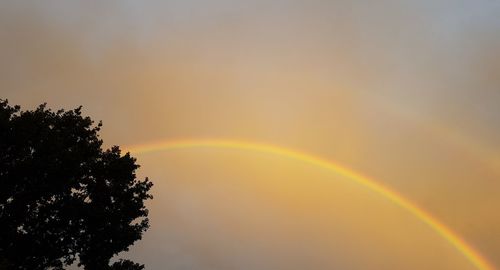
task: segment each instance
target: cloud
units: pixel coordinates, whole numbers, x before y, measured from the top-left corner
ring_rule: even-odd
[[[2,96],[29,108],[46,101],[52,107],[73,107],[83,104],[86,112],[95,118],[104,120],[104,141],[116,144],[133,144],[165,138],[200,137],[243,138],[289,146],[339,161],[380,180],[423,206],[465,237],[499,265],[500,240],[496,235],[500,221],[496,217],[499,187],[495,159],[498,154],[500,83],[498,76],[500,64],[499,5],[493,1],[411,1],[407,2],[297,1],[220,1],[130,1],[92,2],[45,1],[40,3],[2,2],[0,6],[0,85]],[[347,257],[334,262],[346,269],[363,260],[376,262],[378,253],[369,254],[385,236],[394,244],[400,240],[391,238],[391,230],[380,229],[380,238],[369,234],[369,228],[359,225],[358,231],[366,234],[367,247],[335,248],[336,240],[348,245],[357,237],[351,231],[347,240],[338,235],[325,244],[319,240],[329,231],[320,222],[334,226],[334,220],[323,221],[319,212],[305,218],[291,210],[277,215],[285,220],[310,220],[306,227],[318,233],[312,242],[316,247],[293,246],[293,232],[281,232],[269,210],[251,199],[247,191],[222,193],[241,207],[256,204],[253,222],[260,222],[257,229],[246,227],[238,231],[231,222],[243,222],[246,216],[229,207],[219,213],[220,220],[186,208],[188,203],[208,204],[214,212],[226,206],[224,201],[212,199],[218,192],[208,188],[196,191],[196,186],[184,186],[174,181],[180,193],[166,191],[151,207],[158,210],[163,196],[173,198],[155,215],[159,220],[163,214],[174,219],[174,210],[183,213],[183,222],[166,219],[138,245],[146,251],[158,250],[153,257],[136,250],[150,264],[160,267],[165,257],[174,269],[234,268],[238,265],[263,269],[267,266],[304,266],[312,262],[329,266],[330,248]],[[204,162],[188,163],[199,154],[192,153],[179,163],[178,156],[156,160],[143,157],[143,172],[158,178],[200,179],[205,175],[184,175],[200,167]],[[398,212],[391,218],[387,206],[379,205],[372,211],[387,218],[379,221],[373,216],[353,215],[360,223],[380,222],[376,228],[412,227],[416,234],[435,244],[432,248],[447,250]],[[223,165],[213,172],[212,183],[223,188],[229,178],[243,178],[249,186],[253,179],[245,178],[253,159],[244,159],[245,164],[231,175]],[[256,178],[267,180],[268,186],[259,181],[263,192],[275,191],[273,172],[262,163],[254,172]],[[349,210],[363,211],[353,201],[330,198],[327,206],[343,205],[347,208],[340,216],[349,218]],[[219,232],[217,226],[231,227],[222,239],[203,233],[201,226],[214,226],[206,229],[211,233]],[[293,203],[281,193],[272,202]],[[170,172],[160,170],[170,162],[179,165]],[[265,231],[269,244],[257,237],[258,229]],[[311,207],[312,199],[298,196],[300,202]],[[282,164],[284,171],[294,171],[295,164]],[[281,177],[290,177],[299,183],[300,177],[282,172]],[[432,250],[423,239],[418,248]],[[319,172],[296,173],[308,181],[308,175]],[[249,242],[247,246],[238,246],[234,239]],[[301,184],[293,192],[312,189]],[[349,251],[364,250],[353,259]],[[450,255],[448,263],[453,264],[460,260]],[[180,205],[181,210],[168,208],[169,204]],[[284,255],[293,257],[291,261],[283,260]]]

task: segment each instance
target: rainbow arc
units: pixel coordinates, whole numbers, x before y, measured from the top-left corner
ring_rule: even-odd
[[[191,148],[214,148],[233,149],[258,152],[263,152],[301,161],[317,166],[343,176],[352,181],[378,194],[412,214],[419,220],[427,225],[449,243],[469,261],[473,265],[480,270],[494,270],[494,268],[483,256],[457,234],[434,217],[432,215],[388,187],[370,178],[341,165],[333,161],[302,152],[287,148],[269,144],[234,140],[224,140],[197,139],[193,140],[169,140],[165,141],[126,147],[126,150],[136,154],[142,154],[161,151]]]

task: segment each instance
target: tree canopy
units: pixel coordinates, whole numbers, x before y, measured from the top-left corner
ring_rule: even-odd
[[[99,133],[102,123],[95,124],[91,118],[82,116],[81,107],[71,110],[52,111],[44,104],[33,110],[22,111],[19,106],[10,106],[6,100],[0,100],[0,269],[61,269],[76,262],[86,270],[107,269],[143,269],[143,266],[128,260],[121,260],[110,265],[111,258],[123,251],[127,251],[130,245],[141,238],[144,231],[149,227],[148,212],[144,202],[152,197],[149,191],[153,184],[147,179],[138,179],[135,173],[139,166],[129,153],[122,155],[120,148],[116,146],[103,150]]]

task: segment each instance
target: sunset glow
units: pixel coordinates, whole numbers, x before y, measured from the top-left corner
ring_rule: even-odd
[[[81,116],[91,118],[95,127],[102,120],[98,139],[104,152],[116,145],[141,165],[133,174],[139,179],[151,179],[153,199],[146,201],[150,227],[128,250],[112,253],[113,260],[129,258],[151,270],[332,270],[500,270],[500,0],[412,0],[404,1],[382,0],[214,0],[32,1],[0,0],[0,99],[27,112],[44,103],[52,110],[81,108]],[[34,138],[42,134],[30,122],[21,130]],[[83,270],[74,263],[67,270]],[[31,138],[18,143],[31,144]]]

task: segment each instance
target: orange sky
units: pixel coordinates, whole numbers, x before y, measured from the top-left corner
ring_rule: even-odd
[[[380,181],[428,211],[468,241],[499,269],[500,265],[500,160],[500,90],[500,16],[500,4],[494,1],[365,1],[182,1],[142,1],[82,2],[48,1],[33,4],[5,1],[0,4],[0,96],[29,109],[45,101],[53,108],[83,106],[85,113],[104,122],[103,138],[107,144],[131,145],[186,138],[214,138],[237,139],[281,145],[337,161]],[[138,155],[142,175],[149,175],[155,183],[155,200],[151,202],[151,229],[129,255],[155,269],[302,269],[312,265],[317,269],[473,269],[463,257],[412,216],[362,188],[350,185],[343,179],[302,163],[267,155],[233,150],[188,150]]]

